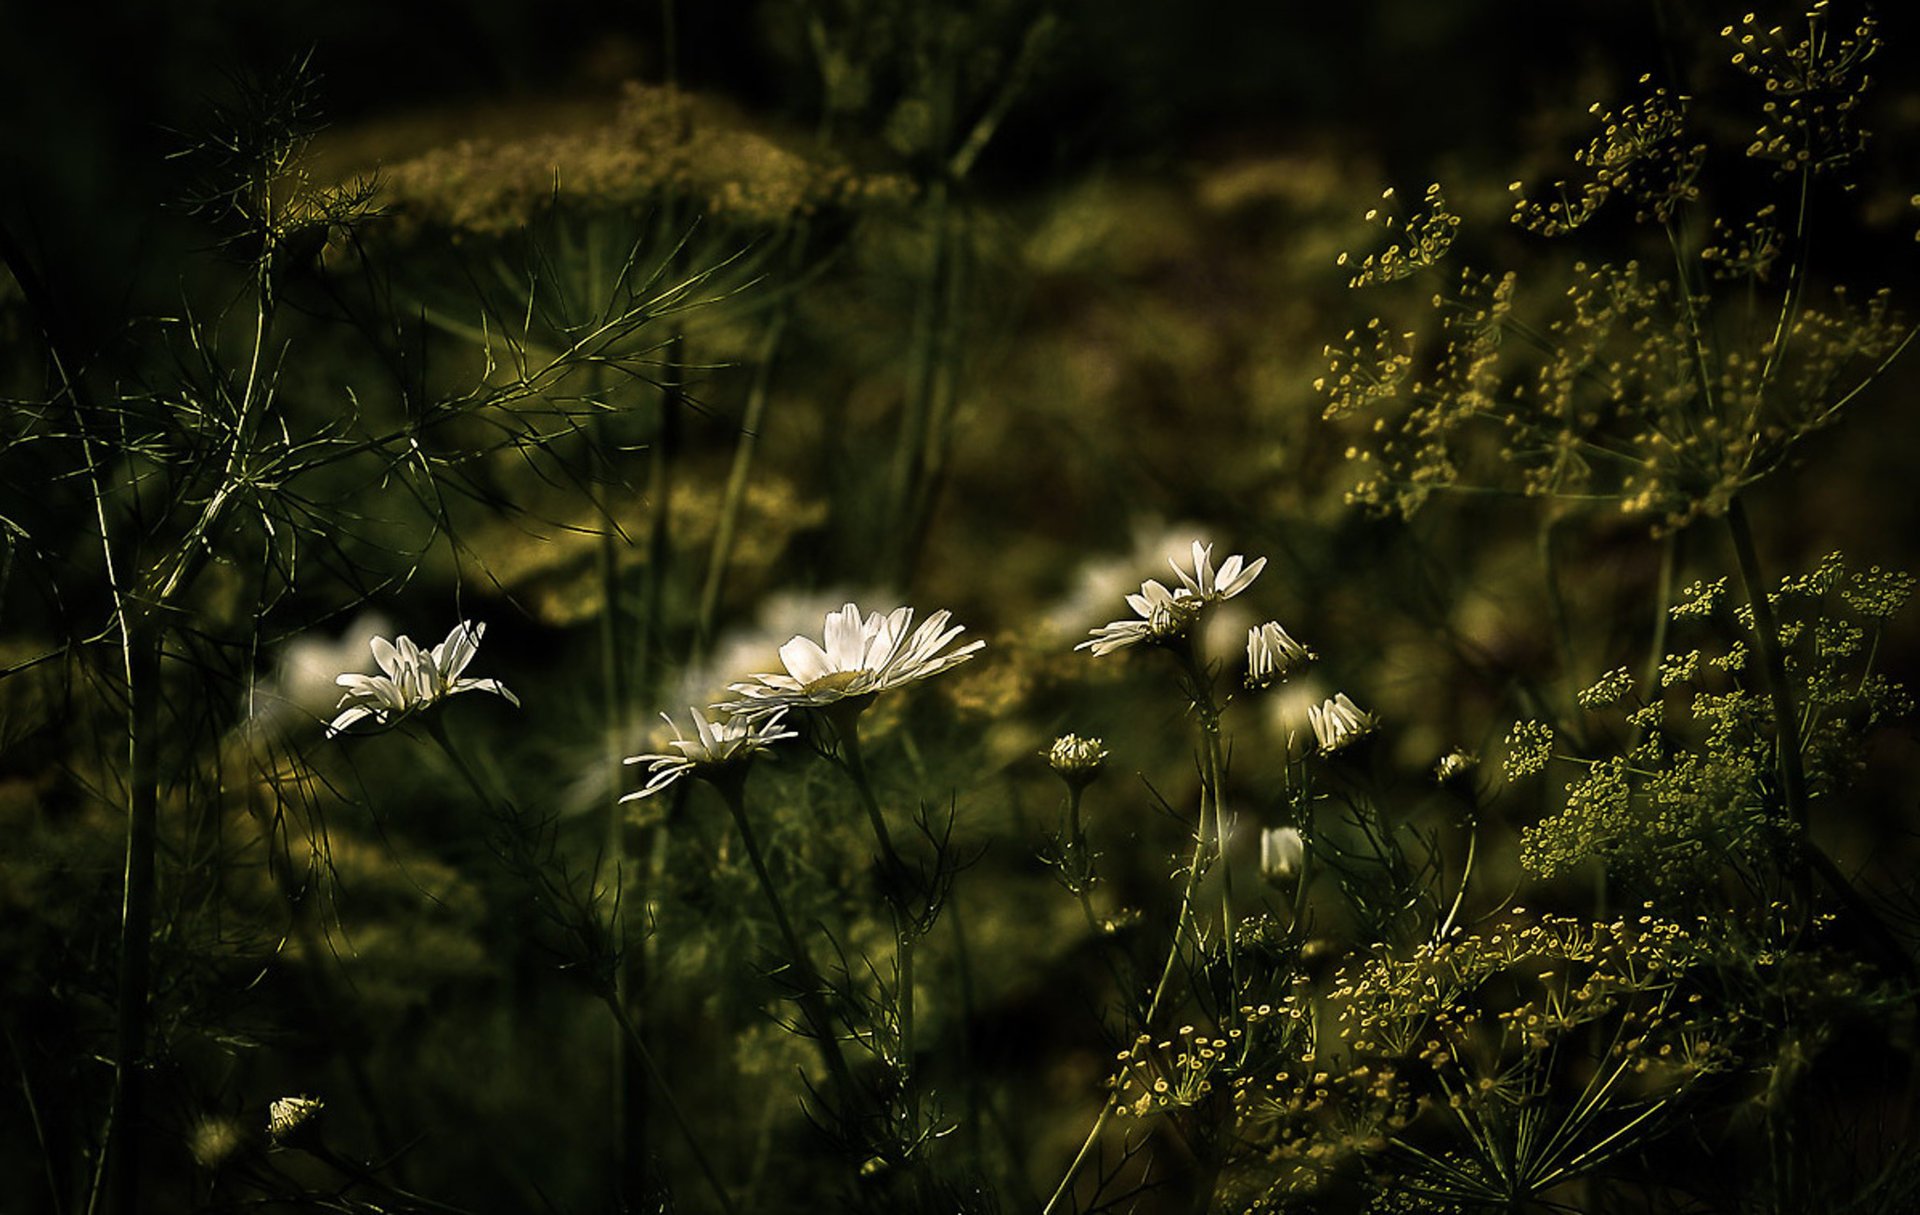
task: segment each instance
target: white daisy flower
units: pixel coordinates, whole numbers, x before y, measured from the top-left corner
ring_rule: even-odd
[[[1279,623],[1270,621],[1248,631],[1246,686],[1256,689],[1262,689],[1284,679],[1314,659],[1314,655],[1311,650],[1291,637]]]
[[[1264,556],[1247,565],[1242,555],[1236,554],[1225,559],[1216,572],[1211,561],[1212,545],[1192,542],[1191,557],[1194,569],[1190,575],[1176,560],[1169,563],[1185,590],[1204,604],[1233,598],[1249,587],[1268,563]]]
[[[675,752],[636,755],[625,759],[625,764],[648,764],[648,778],[644,787],[619,799],[623,802],[644,798],[660,792],[687,775],[709,778],[750,761],[754,756],[771,751],[773,743],[797,737],[797,731],[782,728],[785,707],[758,719],[742,717],[710,721],[698,708],[689,709],[696,730],[693,738],[684,736],[670,717],[661,715],[675,736],[668,744]]]
[[[1093,629],[1089,640],[1081,642],[1074,648],[1090,650],[1094,657],[1101,657],[1144,642],[1163,642],[1184,637],[1193,621],[1197,618],[1203,602],[1184,587],[1171,590],[1156,580],[1148,580],[1142,584],[1140,592],[1126,596],[1127,603],[1141,619],[1117,621]]]
[[[739,698],[712,706],[730,714],[760,717],[787,708],[819,708],[893,689],[946,671],[967,660],[985,646],[979,639],[946,653],[941,652],[964,631],[964,626],[948,626],[950,611],[936,611],[909,635],[914,609],[903,607],[885,615],[875,612],[863,618],[857,605],[849,603],[826,616],[821,645],[804,636],[794,636],[778,651],[786,672],[753,676],[750,681],[728,686]]]
[[[1321,754],[1330,755],[1348,746],[1374,731],[1379,723],[1374,716],[1362,710],[1343,692],[1319,705],[1308,707],[1309,721]]]
[[[1260,871],[1263,878],[1271,884],[1282,885],[1292,882],[1298,875],[1304,860],[1305,848],[1303,836],[1297,828],[1290,826],[1264,829],[1260,838]]]
[[[331,739],[368,716],[386,726],[407,715],[461,692],[480,691],[498,694],[516,706],[520,703],[515,695],[496,679],[471,679],[461,675],[475,655],[486,624],[462,620],[441,643],[425,653],[406,635],[391,642],[377,635],[371,641],[371,651],[383,674],[376,676],[353,673],[337,675],[335,683],[346,690],[336,708],[339,714],[326,726],[326,736]]]
[[[1090,639],[1075,646],[1100,657],[1146,642],[1165,642],[1184,637],[1204,606],[1237,596],[1254,582],[1266,564],[1264,556],[1248,565],[1242,555],[1232,555],[1216,570],[1211,559],[1212,545],[1195,540],[1190,548],[1192,571],[1182,567],[1177,559],[1168,560],[1181,585],[1171,588],[1154,579],[1143,582],[1139,593],[1125,597],[1139,619],[1117,621],[1092,629]]]

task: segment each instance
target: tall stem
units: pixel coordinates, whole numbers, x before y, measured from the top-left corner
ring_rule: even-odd
[[[1196,825],[1193,850],[1187,868],[1187,877],[1168,954],[1140,1022],[1142,1029],[1152,1026],[1169,990],[1193,917],[1196,890],[1208,843],[1203,821]],[[1070,1192],[1078,1177],[1092,1158],[1094,1148],[1114,1115],[1115,1105],[1112,1096],[1104,1098],[1101,1110],[1087,1136],[1042,1211],[1042,1215],[1051,1215]]]
[[[783,940],[789,961],[798,974],[797,999],[819,1047],[822,1059],[837,1088],[843,1111],[852,1113],[854,1089],[851,1074],[834,1031],[831,1016],[820,993],[825,989],[820,974],[789,918],[778,889],[771,876],[744,806],[743,781],[723,781],[714,783],[736,825],[765,900]]]
[[[606,719],[604,758],[614,796],[608,798],[602,855],[595,884],[612,889],[608,925],[611,945],[620,962],[614,968],[614,997],[624,1007],[645,987],[646,950],[628,952],[624,895],[626,860],[626,813],[619,798],[625,767],[622,753],[631,718],[620,552],[624,537],[616,520],[615,489],[620,473],[613,456],[618,444],[612,429],[603,365],[595,360],[586,367],[588,397],[592,407],[587,427],[601,519],[595,562],[602,598],[599,634],[603,702]],[[632,1208],[643,1202],[649,1187],[646,1171],[648,1134],[646,1081],[635,1066],[629,1037],[615,1025],[609,1045],[612,1065],[609,1136],[623,1203]],[[591,216],[585,223],[585,305],[591,315],[600,316],[605,289],[603,219]]]
[[[696,658],[703,657],[710,647],[726,573],[734,546],[759,437],[771,392],[773,375],[793,312],[794,296],[791,284],[784,286],[775,300],[755,365],[709,557],[696,620]],[[810,228],[803,219],[789,233],[788,265],[790,276],[797,277],[804,262]]]
[[[859,741],[857,717],[850,715],[835,723],[843,764],[857,789],[872,826],[880,853],[888,900],[894,917],[896,952],[896,1000],[904,1103],[907,1109],[909,1142],[918,1138],[919,1087],[915,1073],[915,1021],[914,962],[918,931],[908,906],[909,882],[906,866],[896,850],[867,773]]]
[[[1795,830],[1793,878],[1801,903],[1800,915],[1810,915],[1811,871],[1807,858],[1811,843],[1808,833],[1810,826],[1798,714],[1780,643],[1778,625],[1760,569],[1744,501],[1735,496],[1725,516],[1743,584],[1753,614],[1754,630],[1775,719],[1777,756],[1785,802]]]
[[[142,607],[124,604],[122,624],[128,694],[128,809],[116,1016],[113,1093],[106,1150],[108,1210],[114,1215],[130,1215],[141,1206],[141,1143],[144,1136],[151,948],[157,833],[161,630]]]
[[[638,1058],[680,1132],[704,1177],[726,1215],[734,1215],[735,1208],[684,1113],[664,1073],[611,986],[602,984],[599,995]],[[451,761],[475,796],[489,811],[509,819],[518,817],[511,801],[496,795],[488,789],[452,740],[437,715],[425,718],[425,731]]]

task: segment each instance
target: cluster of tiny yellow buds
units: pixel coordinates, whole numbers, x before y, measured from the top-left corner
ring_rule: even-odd
[[[1470,779],[1480,762],[1479,756],[1460,748],[1456,747],[1436,761],[1433,772],[1435,781],[1442,786],[1453,786],[1461,784]]]
[[[1120,1068],[1113,1082],[1116,1115],[1142,1117],[1153,1113],[1195,1105],[1213,1091],[1215,1073],[1230,1063],[1230,1054],[1238,1050],[1245,1032],[1237,1028],[1229,1030],[1225,1037],[1212,1037],[1190,1025],[1184,1025],[1170,1038],[1157,1041],[1142,1033],[1131,1046],[1115,1055]]]
[[[1322,416],[1330,421],[1395,397],[1411,369],[1414,332],[1390,332],[1379,317],[1373,317],[1362,330],[1348,331],[1344,346],[1327,345],[1322,351],[1328,362],[1329,375],[1316,378],[1312,386],[1327,396]]]
[[[1874,17],[1864,14],[1847,33],[1832,30],[1826,0],[1817,0],[1806,13],[1804,32],[1791,34],[1784,26],[1764,27],[1754,12],[1720,31],[1735,48],[1729,61],[1761,84],[1768,99],[1762,103],[1762,120],[1747,150],[1748,156],[1778,162],[1782,175],[1804,170],[1827,171],[1845,164],[1864,146],[1866,137],[1853,120],[1873,80],[1861,67],[1882,47]]]
[[[1593,684],[1577,693],[1576,700],[1585,709],[1598,710],[1618,703],[1633,687],[1633,679],[1627,668],[1620,667],[1604,675]]]
[[[1910,598],[1916,586],[1915,576],[1904,571],[1888,569],[1875,565],[1865,571],[1852,574],[1842,597],[1853,610],[1871,619],[1887,619],[1896,614]]]
[[[1386,283],[1410,277],[1422,269],[1438,263],[1452,245],[1461,221],[1459,216],[1450,212],[1440,186],[1436,182],[1426,189],[1421,209],[1403,219],[1384,214],[1380,208],[1370,209],[1365,215],[1366,222],[1379,224],[1388,234],[1391,241],[1385,249],[1367,255],[1360,261],[1358,271],[1348,281],[1352,288]],[[1392,203],[1396,192],[1390,188],[1382,193],[1382,203]],[[1348,266],[1351,256],[1343,251],[1337,259],[1337,265]]]
[[[1684,654],[1670,654],[1663,657],[1659,670],[1660,687],[1665,688],[1694,679],[1697,673],[1701,655],[1700,650],[1694,650]]]
[[[1085,738],[1069,733],[1056,739],[1045,755],[1050,766],[1066,783],[1075,788],[1083,787],[1097,777],[1109,754],[1100,738]]]
[[[1709,619],[1715,614],[1726,596],[1728,580],[1723,577],[1709,582],[1701,581],[1693,583],[1683,593],[1681,601],[1668,610],[1673,620]]]
[[[1774,221],[1777,209],[1773,203],[1759,209],[1752,221],[1745,223],[1738,232],[1724,219],[1714,218],[1713,223],[1715,242],[1702,248],[1700,256],[1710,267],[1715,277],[1721,279],[1750,278],[1758,282],[1767,282],[1772,267],[1784,248],[1782,234]]]
[[[1506,740],[1508,751],[1504,766],[1507,777],[1513,781],[1543,771],[1551,759],[1554,733],[1551,727],[1538,721],[1521,721],[1512,726]]]

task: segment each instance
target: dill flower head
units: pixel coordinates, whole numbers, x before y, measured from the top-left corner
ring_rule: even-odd
[[[949,611],[936,611],[909,634],[914,609],[903,607],[883,616],[879,611],[863,617],[857,605],[850,603],[826,616],[822,644],[796,635],[778,651],[786,672],[753,676],[749,681],[728,686],[739,698],[713,706],[727,713],[758,718],[786,709],[818,709],[858,700],[939,674],[973,657],[986,643],[977,640],[950,651],[945,648],[964,631],[964,626],[948,626]]]
[[[1270,621],[1248,631],[1246,686],[1255,689],[1262,689],[1287,678],[1315,658],[1310,649],[1291,637],[1279,623]]]
[[[1335,697],[1308,709],[1309,721],[1321,755],[1331,755],[1349,746],[1375,731],[1378,725],[1377,719],[1371,714],[1362,710],[1344,693],[1339,693]]]
[[[1298,877],[1305,855],[1304,837],[1297,828],[1290,826],[1263,829],[1260,839],[1260,871],[1264,880],[1275,885],[1287,885]]]
[[[782,708],[760,718],[737,717],[710,721],[698,708],[689,710],[695,729],[694,737],[684,736],[670,717],[661,715],[675,736],[669,744],[671,752],[643,754],[625,758],[625,764],[648,764],[648,779],[643,788],[620,798],[624,802],[651,796],[689,775],[715,782],[730,773],[740,772],[755,756],[770,751],[773,743],[796,737],[797,731],[782,728],[786,709]]]
[[[1056,739],[1045,756],[1053,771],[1072,788],[1081,788],[1097,777],[1109,753],[1100,738],[1085,738],[1069,733]]]
[[[441,643],[424,652],[409,638],[401,635],[392,642],[377,635],[371,641],[371,651],[383,674],[375,676],[355,673],[339,674],[335,682],[346,690],[338,706],[339,713],[326,727],[326,736],[331,739],[368,716],[383,726],[461,692],[482,691],[497,694],[518,707],[518,698],[498,680],[466,678],[462,674],[476,654],[486,624],[462,620]]]
[[[317,1098],[306,1096],[291,1096],[276,1099],[270,1103],[267,1130],[269,1140],[277,1147],[298,1146],[299,1141],[313,1133],[315,1121],[324,1108],[324,1102]]]
[[[1248,564],[1242,555],[1230,555],[1216,570],[1211,559],[1211,545],[1193,541],[1191,549],[1192,571],[1182,567],[1177,559],[1169,562],[1181,585],[1172,589],[1152,578],[1142,583],[1140,592],[1125,597],[1138,619],[1116,621],[1092,629],[1090,638],[1075,646],[1099,658],[1142,643],[1168,643],[1185,637],[1204,606],[1237,596],[1253,583],[1266,564],[1264,556]]]

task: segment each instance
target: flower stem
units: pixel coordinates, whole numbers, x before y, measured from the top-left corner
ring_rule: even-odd
[[[1753,614],[1754,630],[1775,718],[1777,754],[1785,802],[1795,833],[1792,854],[1793,878],[1803,918],[1811,914],[1811,870],[1808,860],[1810,823],[1798,715],[1779,639],[1778,625],[1760,569],[1744,501],[1735,496],[1725,516],[1743,584]]]
[[[626,1035],[682,1134],[706,1183],[727,1215],[735,1215],[736,1209],[711,1162],[701,1147],[658,1062],[626,1012],[610,990],[602,992],[604,1001]]]
[[[115,1215],[131,1215],[140,1208],[141,1170],[140,1147],[145,1131],[145,1086],[157,826],[161,636],[158,625],[137,609],[133,619],[122,621],[129,699],[128,721],[129,735],[128,808],[116,1020],[113,1087],[106,1153],[108,1210]]]
[[[842,763],[859,794],[875,834],[880,853],[887,898],[894,917],[896,952],[896,1000],[902,1091],[908,1119],[908,1142],[918,1139],[919,1088],[915,1076],[915,1024],[914,963],[917,931],[909,906],[909,874],[893,843],[866,768],[859,741],[857,717],[848,717],[836,723]]]
[[[603,984],[598,993],[621,1030],[681,1133],[696,1163],[723,1210],[729,1215],[734,1215],[735,1209],[674,1094],[671,1085],[610,984]],[[455,745],[438,717],[428,716],[425,731],[449,758],[476,796],[491,812],[509,820],[518,817],[510,800],[496,796],[487,789],[465,757]]]
[[[1170,986],[1193,915],[1194,899],[1207,845],[1206,833],[1203,824],[1196,827],[1193,852],[1187,867],[1187,878],[1169,951],[1154,989],[1140,1022],[1143,1028],[1153,1024]],[[1042,1210],[1042,1215],[1051,1215],[1070,1191],[1091,1157],[1094,1147],[1114,1115],[1115,1106],[1112,1095],[1104,1097],[1099,1115],[1058,1185]]]
[[[852,1078],[833,1029],[831,1017],[820,994],[825,985],[788,916],[782,898],[770,874],[745,809],[742,781],[715,783],[739,831],[763,895],[784,942],[790,962],[798,972],[798,1001],[809,1022],[825,1065],[839,1092],[843,1110],[851,1112],[854,1091]]]

